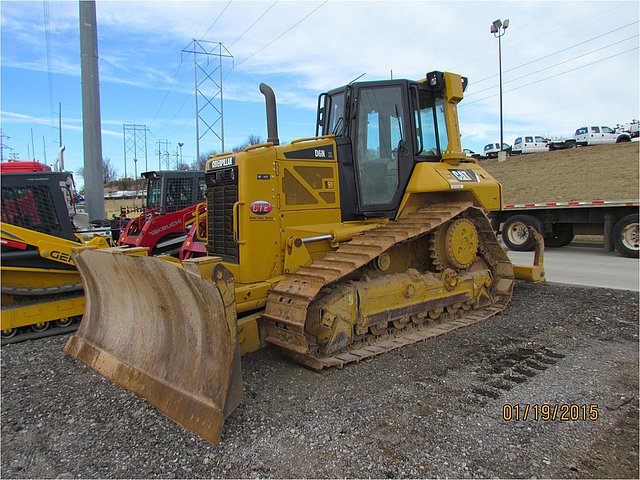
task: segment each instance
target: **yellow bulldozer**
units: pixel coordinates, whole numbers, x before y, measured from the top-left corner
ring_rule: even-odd
[[[186,260],[147,256],[146,249],[85,249],[75,258],[87,291],[86,314],[78,331],[64,349],[117,384],[142,396],[170,418],[212,442],[219,442],[223,421],[242,400],[241,355],[271,343],[310,369],[339,368],[479,322],[504,310],[513,295],[514,267],[499,244],[485,212],[502,206],[502,187],[473,159],[466,157],[461,148],[457,109],[468,80],[456,74],[433,71],[420,81],[400,80],[356,82],[319,95],[316,136],[279,145],[274,92],[265,84],[259,85],[267,104],[268,142],[246,148],[243,152],[211,156],[206,165],[208,232],[206,257]],[[525,278],[542,278],[541,261],[537,266],[518,269]]]

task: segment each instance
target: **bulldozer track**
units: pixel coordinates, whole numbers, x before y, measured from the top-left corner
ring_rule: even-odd
[[[286,332],[285,338],[268,336],[267,341],[284,348],[298,361],[314,369],[329,367],[342,367],[347,364],[354,363],[476,323],[491,317],[504,310],[511,299],[514,281],[512,264],[498,243],[490,224],[483,212],[468,202],[454,202],[445,204],[433,204],[408,214],[400,220],[388,223],[374,230],[368,231],[341,245],[337,250],[287,276],[270,290],[263,316],[268,323],[274,324]],[[378,336],[369,333],[361,340],[352,344],[344,351],[331,355],[322,355],[313,352],[311,346],[307,344],[304,330],[307,311],[322,289],[343,279],[364,266],[394,246],[433,232],[437,227],[458,216],[465,212],[476,226],[481,246],[478,253],[488,265],[494,278],[491,290],[494,302],[488,306],[468,311],[462,310],[455,314],[449,313],[443,314],[439,322],[388,330],[385,334]]]
[[[74,332],[78,330],[80,323],[78,320],[77,322],[66,327],[60,327],[54,326],[42,332],[25,331],[16,335],[17,336],[6,338],[2,338],[0,345],[3,346],[10,344],[20,343],[21,342],[59,335],[61,335]]]
[[[33,288],[3,287],[1,289],[1,293],[6,294],[20,296],[40,296],[62,294],[71,292],[82,291],[83,287],[82,283],[75,283],[49,287]]]

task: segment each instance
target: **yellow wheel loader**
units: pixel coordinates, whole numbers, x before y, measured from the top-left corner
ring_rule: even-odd
[[[0,245],[1,249],[1,278],[2,308],[1,312],[2,344],[74,331],[84,311],[84,298],[80,275],[75,267],[72,254],[74,248],[81,246],[107,247],[111,245],[109,238],[97,234],[87,241],[77,232],[70,217],[73,213],[72,198],[72,175],[68,172],[46,172],[8,173],[2,172],[1,198],[2,216]]]
[[[78,331],[64,349],[114,382],[141,395],[169,417],[213,443],[219,441],[223,420],[240,403],[242,395],[240,355],[271,343],[309,368],[343,367],[484,320],[504,310],[513,295],[514,268],[498,242],[485,213],[502,206],[502,187],[472,159],[466,157],[461,148],[457,110],[468,80],[453,73],[431,72],[422,81],[396,80],[353,83],[319,95],[316,136],[279,145],[274,91],[261,83],[267,106],[268,143],[209,158],[206,167],[208,232],[206,257],[186,260],[147,256],[145,249],[85,249],[75,258],[87,291],[87,311]],[[521,271],[526,276],[541,275],[541,265]]]

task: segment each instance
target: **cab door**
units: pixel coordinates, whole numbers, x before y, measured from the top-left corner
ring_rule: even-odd
[[[356,120],[352,137],[353,141],[354,162],[359,212],[368,216],[394,216],[400,203],[413,166],[413,135],[409,134],[412,130],[409,113],[408,96],[408,85],[404,82],[371,82],[366,84],[357,85],[355,90]]]
[[[533,136],[525,136],[524,139],[522,147],[522,153],[531,153],[535,152],[534,145],[534,140]]]
[[[543,137],[539,136],[535,136],[534,139],[534,151],[537,152],[541,152],[548,151],[548,148],[546,140]]]
[[[591,126],[590,128],[589,143],[594,145],[603,143],[603,136],[601,132],[600,127],[596,126]]]
[[[605,126],[601,126],[600,129],[601,129],[602,139],[602,143],[615,143],[617,139],[618,135],[619,134],[616,134],[614,130],[609,127]]]

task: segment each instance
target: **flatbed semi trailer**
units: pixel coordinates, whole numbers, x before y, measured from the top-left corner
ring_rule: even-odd
[[[625,257],[638,258],[640,250],[639,227],[639,209],[640,201],[636,199],[624,200],[600,200],[543,202],[516,204],[505,204],[501,210],[492,212],[491,216],[494,228],[501,233],[503,241],[508,248],[515,251],[531,251],[534,247],[534,242],[530,235],[527,227],[531,226],[543,235],[546,245],[550,247],[561,247],[570,243],[576,235],[602,235],[604,239],[604,248],[608,251],[616,251]]]

